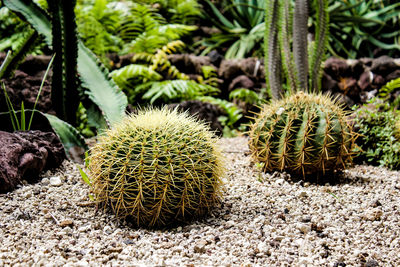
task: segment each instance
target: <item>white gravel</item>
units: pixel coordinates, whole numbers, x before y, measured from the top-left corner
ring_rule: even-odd
[[[59,171],[44,173],[41,183],[23,186],[11,193],[0,195],[0,266],[158,266],[370,266],[400,266],[400,173],[370,166],[358,166],[345,172],[345,177],[337,185],[320,185],[291,181],[287,175],[278,173],[270,174],[261,173],[250,163],[246,138],[221,139],[227,161],[226,190],[222,204],[208,217],[203,220],[169,230],[155,230],[133,229],[118,221],[111,215],[95,209],[88,197],[89,187],[83,183],[76,166],[67,161]]]

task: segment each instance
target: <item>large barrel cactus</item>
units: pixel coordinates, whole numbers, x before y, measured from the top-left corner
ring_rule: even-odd
[[[254,158],[263,163],[265,171],[284,171],[305,177],[310,174],[318,175],[344,168],[352,161],[352,151],[354,147],[355,135],[346,117],[346,113],[336,101],[327,96],[300,92],[280,100],[275,100],[271,104],[265,105],[255,121],[251,126],[249,144]]]
[[[175,110],[171,111],[167,109],[150,109],[128,117],[100,137],[97,144],[91,149],[89,159],[89,167],[94,193],[97,201],[102,204],[111,208],[118,218],[126,219],[141,227],[157,227],[170,226],[180,222],[185,222],[206,214],[219,200],[221,189],[221,177],[223,173],[221,154],[217,146],[213,133],[209,131],[207,126],[184,113],[179,113]]]

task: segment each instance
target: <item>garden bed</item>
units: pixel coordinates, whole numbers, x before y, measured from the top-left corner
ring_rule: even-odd
[[[333,185],[293,182],[288,175],[278,173],[268,174],[261,173],[251,164],[246,137],[228,139],[223,138],[221,142],[226,160],[227,172],[224,179],[226,187],[221,205],[208,217],[190,224],[167,230],[156,230],[134,229],[116,220],[113,216],[95,208],[88,198],[89,189],[80,176],[78,169],[73,163],[65,161],[60,170],[43,173],[41,183],[26,185],[10,193],[0,195],[0,265],[23,266],[38,264],[48,264],[56,266],[97,266],[101,264],[113,266],[153,265],[182,266],[220,266],[224,265],[263,266],[286,264],[293,266],[308,264],[319,266],[400,266],[400,173],[382,168],[358,165],[344,172],[339,182]]]

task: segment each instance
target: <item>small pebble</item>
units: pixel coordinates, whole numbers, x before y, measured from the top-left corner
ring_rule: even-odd
[[[55,177],[51,177],[50,180],[50,185],[55,186],[57,187],[62,185],[62,181],[60,177],[58,176],[53,176]]]

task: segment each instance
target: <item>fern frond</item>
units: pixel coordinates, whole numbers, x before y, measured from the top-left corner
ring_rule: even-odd
[[[191,80],[166,80],[168,81],[154,82],[150,82],[140,85],[135,88],[136,93],[140,93],[145,92],[142,99],[150,100],[151,104],[160,99],[165,103],[170,103],[176,100],[188,100],[193,99],[199,96],[212,95],[218,93],[219,89],[211,86],[197,83]]]
[[[184,43],[182,41],[178,40],[169,43],[161,48],[162,49],[158,49],[156,54],[154,55],[152,59],[152,64],[148,67],[151,69],[155,71],[158,69],[162,71],[166,71],[168,74],[170,79],[174,79],[175,78],[185,80],[189,79],[189,78],[186,74],[182,73],[173,65],[172,65],[168,59],[167,54],[171,54],[176,52],[183,47],[184,47]]]
[[[121,25],[118,30],[119,34],[123,41],[128,42],[132,41],[144,32],[148,32],[156,28],[165,23],[165,21],[160,15],[155,12],[149,7],[145,5],[138,4],[134,4],[131,8],[129,13],[125,14],[122,20]]]
[[[167,37],[170,40],[178,39],[186,35],[191,33],[193,31],[197,30],[197,26],[193,26],[180,24],[165,24],[167,25],[162,25],[158,27],[154,33],[154,34],[163,35]]]
[[[394,79],[386,83],[379,91],[379,97],[384,99],[388,98],[389,95],[393,92],[398,89],[400,89],[400,77],[395,79]]]
[[[135,85],[139,82],[157,81],[162,79],[162,76],[155,71],[151,69],[145,65],[135,64],[131,64],[111,72],[111,75],[114,81],[120,88],[124,90],[129,89],[133,89]]]
[[[199,3],[195,0],[178,0],[173,1],[168,1],[173,3],[170,6],[169,11],[173,14],[171,18],[171,22],[176,23],[187,24],[192,23],[195,19],[201,15],[201,11]]]
[[[129,43],[125,44],[121,54],[134,53],[140,53],[144,52],[149,53],[155,53],[157,49],[167,44],[169,39],[165,38],[167,37],[150,34],[148,32],[144,32],[132,41]]]
[[[0,80],[4,77],[10,77],[12,74],[14,70],[16,70],[19,65],[25,58],[25,56],[33,50],[37,44],[37,39],[38,41],[39,36],[35,30],[31,29],[29,31],[24,33],[23,36],[18,45],[14,51],[11,55],[9,59],[3,67],[0,72]]]
[[[142,62],[142,61],[147,63],[151,63],[154,56],[154,54],[145,52],[142,52],[134,54],[131,60],[134,63],[140,61],[138,62]]]
[[[242,111],[242,110],[233,103],[229,101],[223,99],[215,98],[211,96],[201,96],[196,98],[196,99],[201,101],[210,103],[219,107],[228,115],[228,119],[227,126],[231,127],[235,123],[243,116]]]

